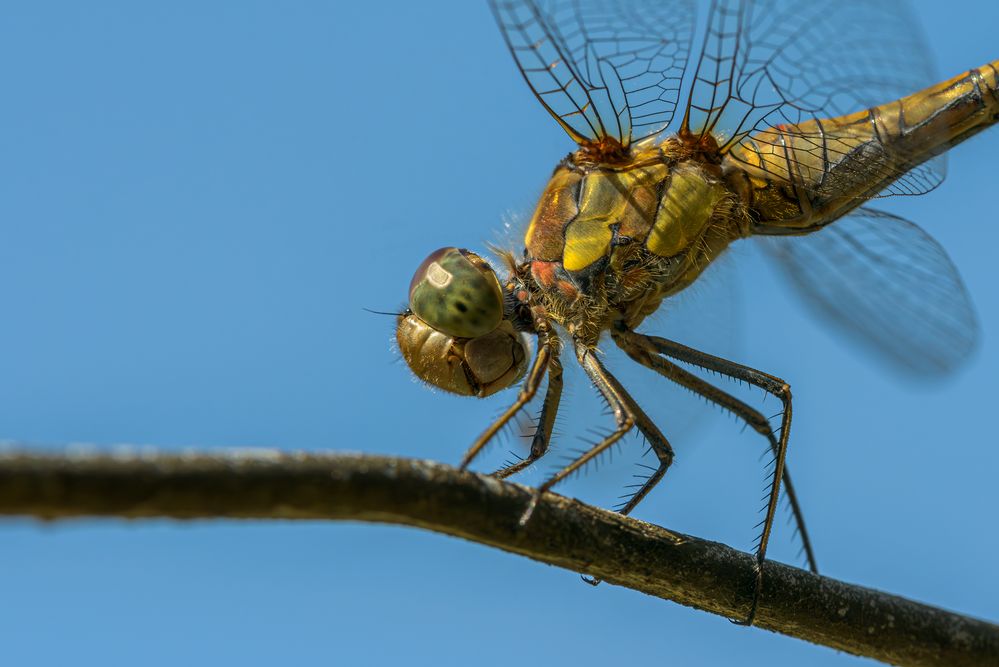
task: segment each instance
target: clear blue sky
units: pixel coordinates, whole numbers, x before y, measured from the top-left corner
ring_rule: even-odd
[[[43,446],[77,442],[149,444],[168,448],[250,446],[386,453],[454,462],[510,395],[479,402],[429,392],[411,380],[391,348],[391,320],[360,310],[398,308],[413,270],[428,251],[451,243],[479,249],[502,233],[503,216],[528,213],[547,175],[572,144],[529,96],[483,3],[5,2],[0,14],[0,438]],[[394,527],[335,524],[196,523],[90,521],[50,526],[9,520],[0,524],[0,662],[11,665],[348,664],[509,664],[511,660],[567,664],[846,665],[860,660],[618,588],[584,586],[574,574],[438,535]],[[984,336],[976,358],[953,379],[930,386],[905,384],[810,320],[753,253],[740,253],[734,274],[742,294],[736,352],[741,360],[789,379],[797,402],[790,460],[825,574],[987,618],[999,619],[995,381],[999,360],[999,300],[995,296],[999,234],[995,172],[999,131],[991,131],[952,152],[948,181],[929,196],[893,203],[890,209],[920,222],[949,249],[976,300]],[[697,428],[671,429],[679,463],[637,516],[748,549],[762,482],[757,439],[720,413],[708,411]],[[998,57],[994,2],[926,2],[916,5],[942,74],[951,75]],[[632,470],[622,461],[561,490],[606,505]],[[589,392],[576,375],[565,430],[587,424]],[[788,529],[779,526],[772,556],[796,563]],[[684,312],[710,320],[719,316],[710,298]]]

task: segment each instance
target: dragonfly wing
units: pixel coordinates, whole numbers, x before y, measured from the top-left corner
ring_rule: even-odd
[[[691,0],[645,0],[629,2],[606,0],[491,0],[490,5],[508,46],[520,70],[536,97],[573,139],[582,145],[610,137],[627,147],[630,142],[657,134],[670,123],[679,102],[682,81],[695,28],[695,2]]]
[[[856,339],[901,370],[924,376],[942,375],[954,369],[971,353],[977,341],[978,327],[973,305],[957,270],[941,245],[914,223],[897,216],[869,208],[861,208],[844,218],[809,235],[773,238],[769,247],[797,293],[809,308]]]
[[[783,149],[781,132],[766,132],[770,128],[785,128],[818,119],[841,116],[893,101],[936,82],[936,77],[920,27],[905,3],[895,0],[839,0],[833,3],[804,0],[716,0],[711,4],[702,52],[691,83],[689,98],[680,131],[696,135],[713,133],[722,149],[738,160],[740,156],[764,154],[784,161],[779,167],[790,173],[813,171],[816,164],[842,162],[841,152],[853,150],[857,143],[846,129],[819,126],[815,132],[804,131],[790,156]],[[935,188],[945,177],[945,164],[942,154],[908,171],[899,169],[889,175],[895,179],[880,195],[920,194]]]

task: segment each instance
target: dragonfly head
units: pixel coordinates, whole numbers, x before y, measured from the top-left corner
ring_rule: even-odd
[[[447,247],[431,253],[416,271],[410,285],[408,310],[398,318],[396,334],[399,347],[406,362],[417,377],[444,390],[461,395],[485,397],[514,384],[525,372],[528,347],[525,335],[514,329],[512,322],[504,317],[504,294],[494,270],[485,260],[469,250]]]

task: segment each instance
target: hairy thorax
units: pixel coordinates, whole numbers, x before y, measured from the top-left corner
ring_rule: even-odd
[[[749,235],[750,223],[745,207],[726,182],[717,161],[685,149],[675,138],[634,153],[625,160],[611,164],[590,162],[578,153],[566,159],[554,172],[541,197],[524,239],[532,297],[579,342],[594,345],[602,332],[619,319],[632,329],[657,308],[663,299],[687,287],[733,240]]]

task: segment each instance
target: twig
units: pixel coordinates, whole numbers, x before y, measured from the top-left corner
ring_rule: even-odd
[[[90,452],[51,454],[22,451],[0,452],[0,515],[29,516],[47,520],[86,517],[203,519],[218,518],[359,520],[410,525],[461,537],[734,619],[745,617],[753,582],[753,557],[727,547],[628,518],[552,494],[546,495],[524,528],[517,522],[530,496],[526,488],[430,462],[371,456],[336,454],[296,454],[257,450],[220,453],[169,453],[132,450],[114,454]],[[756,625],[770,630],[897,665],[939,665],[948,667],[999,664],[999,626],[769,561]]]

